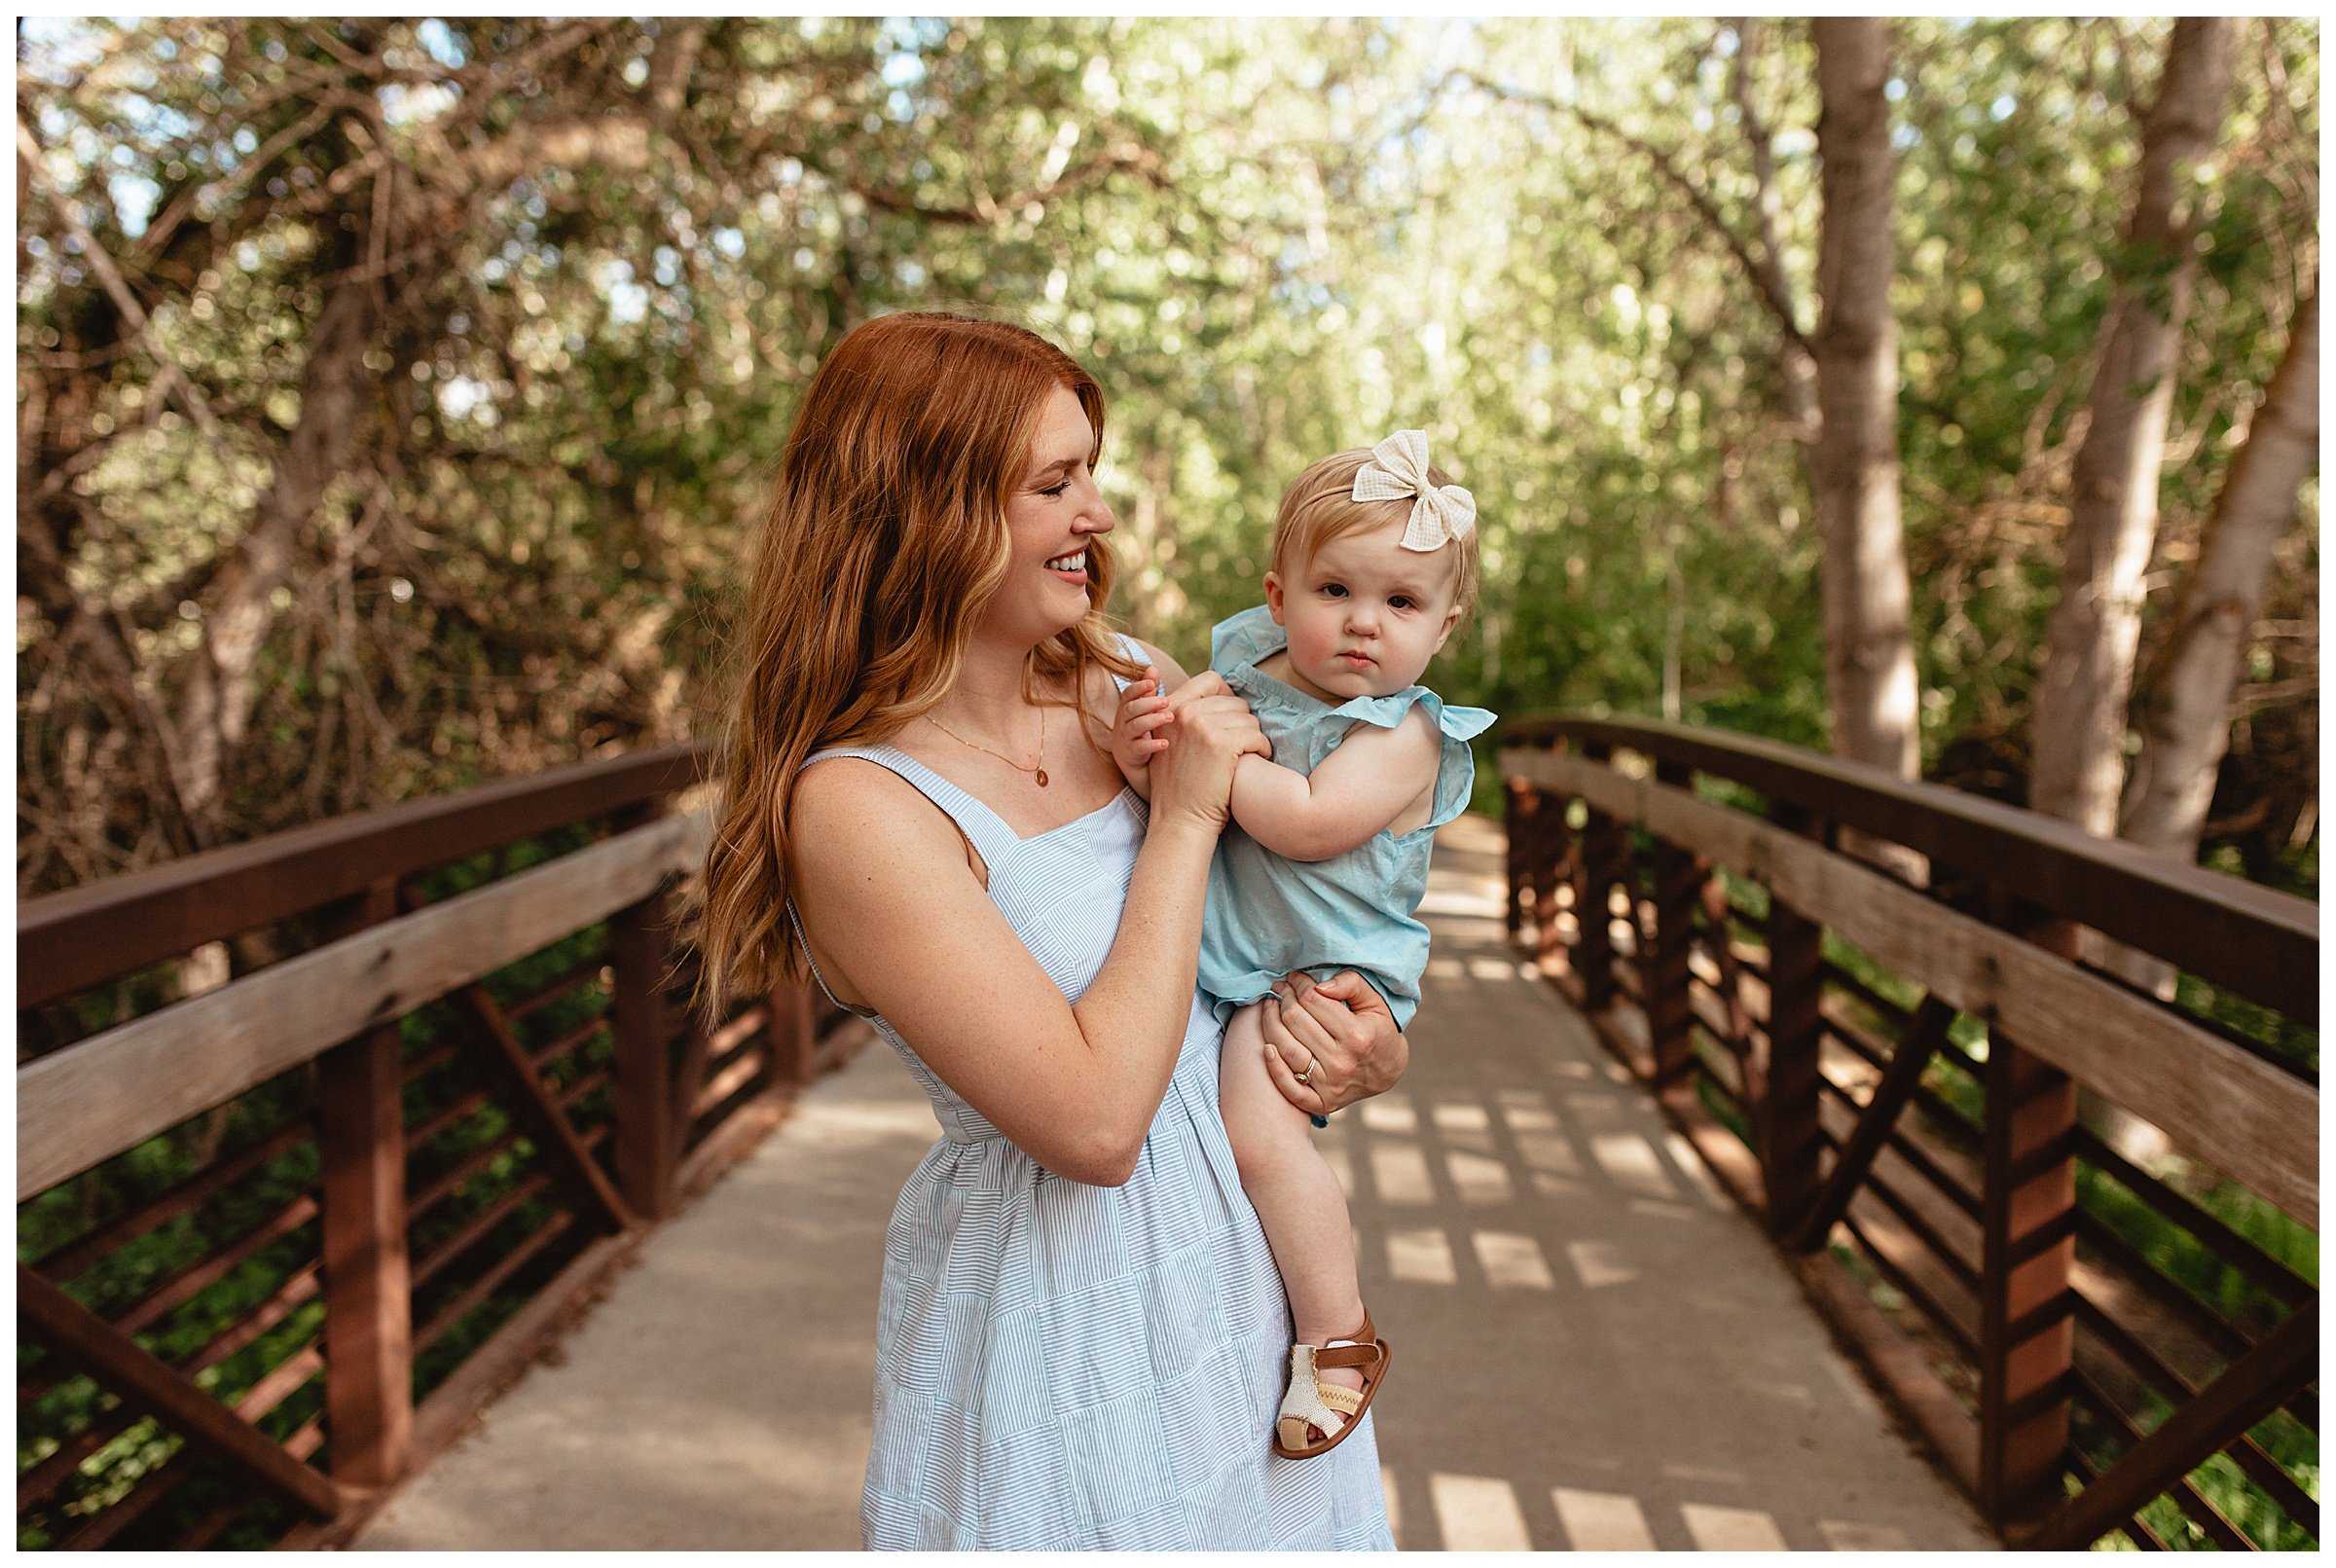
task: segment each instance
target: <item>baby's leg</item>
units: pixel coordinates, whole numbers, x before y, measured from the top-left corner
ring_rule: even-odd
[[[1333,1173],[1309,1141],[1309,1115],[1287,1101],[1274,1085],[1263,1062],[1264,1041],[1258,1014],[1262,1003],[1241,1008],[1230,1022],[1221,1054],[1221,1107],[1245,1189],[1260,1218],[1291,1302],[1297,1341],[1318,1346],[1353,1331],[1364,1321],[1351,1228],[1344,1196]],[[1324,1368],[1323,1379],[1360,1390],[1362,1375],[1350,1368]]]

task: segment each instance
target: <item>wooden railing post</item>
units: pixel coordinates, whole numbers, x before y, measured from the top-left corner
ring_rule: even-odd
[[[1535,883],[1537,822],[1535,819],[1538,791],[1515,779],[1504,780],[1504,814],[1506,894],[1504,902],[1505,933],[1512,944],[1518,942],[1522,929],[1524,905]]]
[[[321,1170],[321,1260],[325,1308],[325,1397],[332,1473],[344,1484],[370,1489],[386,1486],[404,1476],[410,1461],[413,1424],[410,1269],[407,1235],[401,1031],[393,1021],[321,1053],[315,1066],[316,1134]],[[331,941],[397,916],[396,879],[391,876],[325,915],[322,933]]]
[[[1990,1024],[1986,1067],[1980,1357],[1981,1509],[2007,1539],[2062,1506],[2062,1456],[2069,1439],[2074,1297],[2071,1290],[2076,1202],[2072,1135],[2076,1120],[2075,1083],[2067,1075],[2016,1045]],[[2077,953],[2074,923],[2015,913],[2016,900],[1999,900],[2000,927],[2025,930],[2036,944],[2072,961]]]
[[[1651,953],[1642,947],[1640,969],[1654,1066],[1654,1084],[1659,1088],[1688,1079],[1696,1068],[1690,1030],[1694,1019],[1689,987],[1691,937],[1703,876],[1697,857],[1690,850],[1658,836],[1654,844],[1656,932]],[[1660,784],[1686,789],[1692,785],[1692,769],[1683,764],[1661,759],[1655,773]]]
[[[641,1222],[654,1222],[668,1213],[678,1146],[674,1127],[674,1088],[667,1047],[665,982],[668,964],[666,895],[661,892],[618,911],[610,920],[610,963],[613,974],[614,1164],[617,1189],[631,1213]],[[653,819],[664,807],[662,800],[629,808],[615,815],[613,830],[620,833]]]
[[[1746,1057],[1759,1066],[1747,1087],[1768,1205],[1768,1222],[1772,1235],[1791,1236],[1799,1230],[1818,1190],[1821,1008],[1823,968],[1822,927],[1770,894],[1769,917],[1769,1009],[1766,1051]],[[1772,802],[1769,816],[1778,826],[1821,842],[1824,825],[1809,813],[1788,802]]]
[[[1534,812],[1528,822],[1533,856],[1530,863],[1532,914],[1536,935],[1535,952],[1536,966],[1546,977],[1576,967],[1576,958],[1564,941],[1559,923],[1558,890],[1562,882],[1570,888],[1578,862],[1578,849],[1569,826],[1570,797],[1535,789]]]
[[[1613,972],[1614,946],[1610,925],[1609,900],[1612,888],[1617,880],[1627,880],[1629,845],[1626,830],[1616,819],[1592,806],[1588,811],[1580,852],[1574,862],[1574,899],[1579,937],[1574,953],[1575,966],[1583,985],[1583,1008],[1592,1016],[1611,1007],[1619,987]],[[1586,758],[1601,765],[1611,765],[1611,746],[1592,741],[1582,748]]]
[[[785,984],[772,989],[765,998],[768,1014],[766,1045],[772,1086],[797,1090],[809,1084],[815,1076],[819,1004],[813,984]]]

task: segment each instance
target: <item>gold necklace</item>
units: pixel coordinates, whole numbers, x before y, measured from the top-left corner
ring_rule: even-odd
[[[1035,775],[1036,782],[1041,788],[1048,784],[1048,777],[1044,767],[1044,745],[1045,710],[1042,704],[1040,708],[1040,727],[1039,761],[1035,767],[1027,767],[989,748],[970,741],[957,734],[929,712],[924,716],[953,740],[1004,761],[1020,772]]]

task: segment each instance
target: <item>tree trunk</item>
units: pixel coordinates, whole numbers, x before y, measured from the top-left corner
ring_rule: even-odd
[[[346,278],[331,289],[310,336],[298,422],[275,461],[275,472],[254,510],[253,522],[214,583],[214,599],[206,610],[203,646],[198,651],[176,721],[173,753],[179,795],[206,843],[223,820],[225,775],[242,739],[255,695],[254,675],[260,650],[274,620],[270,597],[290,570],[298,541],[334,479],[346,471],[378,398],[380,376],[365,363],[380,315],[376,284],[365,278]],[[342,267],[354,268],[364,254],[362,240],[352,236],[343,245]]]
[[[2173,616],[2172,632],[2143,683],[2142,742],[2120,825],[2120,835],[2191,863],[2229,738],[2229,704],[2243,671],[2243,650],[2264,594],[2275,548],[2297,519],[2301,486],[2315,465],[2318,428],[2318,308],[2316,290],[2297,309],[2287,347],[2223,483]]]
[[[1888,295],[1893,271],[1892,186],[1895,168],[1884,86],[1888,73],[1889,25],[1875,18],[1813,20],[1822,109],[1817,128],[1824,210],[1818,275],[1822,315],[1813,343],[1821,421],[1812,459],[1814,508],[1824,548],[1823,596],[1829,704],[1834,751],[1912,779],[1919,768],[1915,674],[1909,630],[1911,595],[1902,535],[1895,420],[1898,380],[1897,329]]]
[[[2140,176],[2089,402],[2087,433],[2075,462],[2072,505],[2056,605],[2032,718],[2031,808],[2063,817],[2101,836],[2113,835],[2124,766],[2123,747],[2141,596],[2140,579],[2154,545],[2160,469],[2181,333],[2195,280],[2190,165],[2212,148],[2218,132],[2235,53],[2236,24],[2227,18],[2183,18],[2173,28],[2158,97],[2143,121]]]
[[[254,677],[260,653],[275,620],[271,598],[292,569],[298,544],[335,480],[348,470],[379,406],[386,378],[366,362],[384,320],[387,279],[367,274],[368,232],[360,227],[339,237],[335,281],[308,337],[298,422],[275,459],[274,476],[254,510],[251,526],[215,580],[204,617],[204,641],[195,658],[174,729],[173,763],[179,794],[204,842],[215,836],[225,817],[225,782],[258,695]],[[611,116],[519,125],[497,139],[468,148],[439,172],[493,187],[551,164],[589,164],[605,170],[641,171],[651,167],[654,142],[685,106],[689,76],[703,42],[703,22],[666,22],[651,55],[649,117]],[[405,295],[427,297],[418,277],[449,266],[447,249],[430,245],[406,258]],[[455,222],[452,197],[408,215],[425,233],[450,233]]]
[[[2140,174],[2088,405],[2087,433],[2074,464],[2071,511],[2056,605],[2031,721],[2030,808],[2071,820],[2099,836],[2113,836],[2124,775],[2124,745],[2142,594],[2140,579],[2154,547],[2162,458],[2182,330],[2196,278],[2189,168],[2217,139],[2235,54],[2237,24],[2225,18],[2182,18],[2174,24],[2156,101],[2143,119]],[[2162,1131],[2080,1085],[2078,1113],[2099,1136],[2138,1165],[2155,1166],[2172,1150]],[[2132,971],[2138,982],[2172,990],[2165,966],[2118,957],[2099,932],[2080,931],[2080,955],[2093,963]]]
[[[2243,651],[2262,600],[2275,549],[2297,518],[2301,486],[2315,464],[2318,431],[2317,291],[2296,310],[2287,347],[2226,476],[2173,616],[2171,633],[2142,682],[2139,750],[2120,822],[2121,836],[2192,864],[2230,735],[2232,694],[2243,673]],[[2173,995],[2174,968],[2149,953],[2110,943],[2109,967],[2164,999]]]

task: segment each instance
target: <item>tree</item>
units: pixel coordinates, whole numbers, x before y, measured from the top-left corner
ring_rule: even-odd
[[[2230,701],[2244,669],[2243,649],[2261,603],[2275,547],[2296,521],[2302,485],[2316,465],[2318,419],[2318,291],[2296,309],[2287,347],[2233,459],[2172,615],[2172,628],[2142,682],[2140,746],[2119,823],[2119,835],[2188,862],[2194,859],[2220,762],[2228,747]]]
[[[1563,112],[1644,160],[1735,259],[1776,330],[1776,391],[1804,464],[1824,551],[1819,580],[1824,612],[1825,685],[1833,750],[1912,778],[1920,759],[1896,449],[1897,334],[1889,295],[1895,245],[1889,114],[1884,90],[1888,78],[1889,24],[1878,19],[1813,22],[1821,103],[1816,137],[1822,164],[1817,331],[1805,335],[1780,241],[1772,135],[1755,104],[1754,69],[1764,32],[1757,18],[1731,22],[1733,98],[1754,172],[1750,242],[1673,156],[1598,110],[1471,77],[1502,97]]]
[[[2232,697],[2244,670],[2245,643],[2256,622],[2276,546],[2296,521],[2302,485],[2316,464],[2318,422],[2317,290],[2295,311],[2289,343],[2223,485],[2172,615],[2172,628],[2142,679],[2138,728],[2142,739],[2121,815],[2119,835],[2191,864],[2230,741]],[[2102,939],[2109,967],[2164,999],[2174,996],[2175,969],[2151,954]]]
[[[2118,287],[2102,327],[2084,440],[2077,456],[2060,583],[2032,720],[2031,808],[2071,820],[2101,836],[2112,835],[2124,767],[2124,741],[2141,598],[2139,581],[2155,537],[2161,466],[2181,336],[2197,275],[2192,166],[2214,147],[2232,70],[2237,29],[2228,18],[2183,18],[2173,28],[2156,99],[2142,120],[2141,166],[2117,271]]]
[[[1891,192],[1895,166],[1884,88],[1889,74],[1887,21],[1831,18],[1812,21],[1823,105],[1816,131],[1823,167],[1823,240],[1817,279],[1823,313],[1813,345],[1821,420],[1810,463],[1814,509],[1826,551],[1821,585],[1825,607],[1827,686],[1835,751],[1909,778],[1918,775],[1920,759],[1915,670],[1909,635],[1910,592],[1901,521],[1897,437],[1898,333],[1889,296],[1895,257]]]

